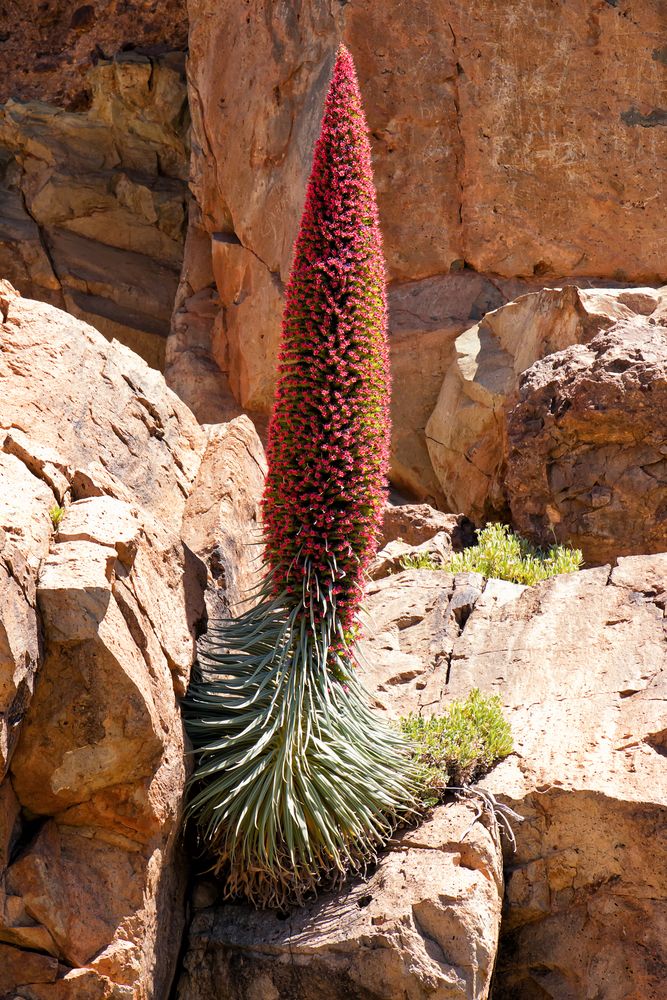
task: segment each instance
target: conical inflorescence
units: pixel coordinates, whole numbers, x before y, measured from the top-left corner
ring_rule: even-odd
[[[231,895],[243,894],[259,905],[285,905],[326,882],[336,882],[372,861],[401,816],[413,809],[414,773],[405,739],[371,712],[355,673],[354,635],[366,568],[374,553],[384,503],[389,431],[385,275],[367,129],[352,57],[340,47],[328,93],[286,297],[277,387],[268,445],[269,468],[263,502],[266,579],[257,603],[238,618],[212,624],[202,646],[185,707],[186,725],[198,756],[188,813],[196,822],[202,842],[210,851]]]
[[[310,578],[316,577],[327,603],[334,601],[343,627],[351,625],[361,597],[364,570],[376,549],[376,538],[384,507],[389,433],[389,371],[386,332],[385,274],[367,128],[352,58],[343,48],[337,57],[317,145],[286,298],[278,380],[268,446],[269,470],[263,504],[267,556],[277,590],[284,588],[291,594],[312,593]],[[323,607],[315,592],[314,615],[319,619]]]

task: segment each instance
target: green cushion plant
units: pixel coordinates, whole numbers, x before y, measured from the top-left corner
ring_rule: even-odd
[[[453,555],[444,568],[450,572],[479,572],[488,578],[492,577],[530,586],[536,583],[559,574],[575,572],[581,568],[583,557],[580,550],[557,544],[546,550],[537,549],[524,539],[512,532],[506,524],[493,523],[478,531],[477,544]]]
[[[511,728],[502,713],[500,697],[484,695],[477,689],[473,689],[465,700],[452,702],[443,715],[431,717],[411,714],[401,720],[401,728],[413,745],[422,799],[424,806],[432,806],[441,800],[449,787],[465,787],[481,779],[494,765],[513,751]]]

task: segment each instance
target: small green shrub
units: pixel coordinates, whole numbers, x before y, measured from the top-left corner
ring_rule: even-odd
[[[65,509],[57,504],[56,504],[50,509],[49,514],[54,529],[56,532],[59,528],[65,513]]]
[[[412,555],[407,555],[402,557],[399,561],[400,569],[407,570],[414,569],[437,570],[441,570],[443,567],[441,562],[436,560],[432,554],[427,552],[419,552]]]
[[[411,714],[401,720],[401,729],[412,743],[425,807],[435,805],[443,796],[448,786],[465,786],[480,779],[499,761],[513,752],[513,743],[510,725],[503,717],[500,697],[483,695],[478,689],[473,689],[465,701],[452,703],[444,715],[427,718]]]
[[[488,525],[479,531],[477,544],[453,555],[446,568],[452,572],[472,571],[481,573],[487,578],[492,577],[530,586],[540,581],[559,574],[575,572],[581,567],[583,560],[582,551],[562,545],[555,545],[546,550],[538,549],[512,532],[506,524],[495,523]]]

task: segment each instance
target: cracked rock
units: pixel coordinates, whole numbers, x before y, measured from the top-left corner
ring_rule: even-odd
[[[250,539],[255,529],[264,458],[258,437],[247,418],[204,430],[158,375],[132,352],[55,308],[22,298],[2,282],[3,323],[0,350],[0,772],[0,948],[0,994],[34,1000],[161,1000],[169,992],[183,932],[186,866],[182,851],[181,812],[188,763],[178,700],[186,689],[198,634],[206,618],[205,589],[211,589],[210,607],[226,609],[252,579]],[[216,555],[230,570],[216,580],[213,539]],[[65,508],[56,529],[49,512],[58,502]]]
[[[461,333],[455,344],[455,357],[442,382],[439,397],[426,426],[426,439],[431,460],[449,509],[465,511],[475,521],[505,513],[509,500],[514,515],[514,497],[522,492],[529,498],[534,485],[522,487],[518,468],[510,484],[506,484],[508,453],[508,416],[530,380],[521,374],[535,364],[535,371],[548,371],[550,362],[539,362],[566,348],[584,351],[571,345],[588,343],[601,331],[623,322],[639,329],[648,327],[648,314],[660,314],[661,293],[653,289],[579,289],[569,284],[562,288],[546,289],[522,296],[487,313],[480,322]],[[522,450],[525,462],[544,472],[545,463],[556,461],[536,452],[533,437],[537,426],[542,427],[542,413],[550,414],[553,393],[540,399],[522,428],[513,413],[510,448]],[[599,493],[590,500],[593,507],[602,508],[606,499]],[[546,418],[544,437],[558,419],[558,415]]]
[[[667,325],[640,316],[619,321],[586,344],[574,345],[533,364],[523,375],[517,404],[509,415],[506,490],[516,530],[541,545],[553,544],[554,538],[580,548],[587,564],[601,564],[623,556],[666,551],[667,545]]]
[[[197,912],[191,926],[183,973],[177,991],[178,1000],[215,1000],[222,995],[239,1000],[254,1000],[256,996],[305,1000],[475,1000],[488,996],[499,921],[503,879],[498,845],[484,825],[476,822],[466,840],[461,840],[475,813],[472,805],[461,802],[437,809],[426,824],[397,836],[373,874],[332,895],[327,894],[289,914],[256,911],[244,906],[214,906]]]

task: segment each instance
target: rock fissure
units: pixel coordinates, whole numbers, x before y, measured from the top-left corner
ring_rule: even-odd
[[[458,77],[464,72],[458,61],[457,38],[451,23],[447,21],[447,26],[451,34],[453,59],[455,64],[455,71],[451,78],[453,85],[453,98],[455,113],[455,126],[457,134],[458,146],[455,152],[456,176],[456,181],[458,188],[458,221],[461,228],[460,240],[462,246],[466,246],[464,223],[464,188],[465,166],[465,142],[461,126],[461,116],[460,95]]]

